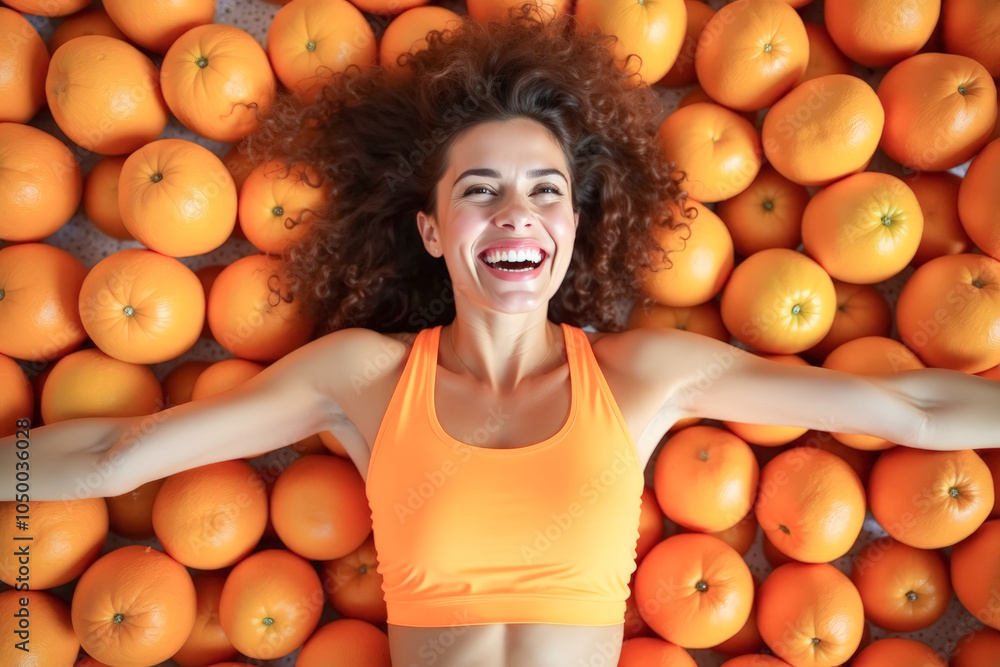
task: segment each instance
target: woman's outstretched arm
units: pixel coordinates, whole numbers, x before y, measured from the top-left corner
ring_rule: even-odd
[[[80,418],[46,425],[0,439],[0,500],[14,500],[19,472],[28,472],[29,499],[37,501],[120,495],[148,482],[180,471],[225,460],[259,455],[328,429],[343,414],[330,390],[331,378],[350,365],[344,358],[357,353],[348,330],[320,338],[287,354],[244,383],[225,392],[145,416],[126,418]]]
[[[1000,448],[1000,382],[956,371],[940,369],[909,370],[889,375],[861,376],[824,368],[786,365],[764,359],[739,348],[687,331],[637,330],[636,357],[630,367],[637,369],[658,369],[666,407],[680,414],[730,421],[806,427],[823,431],[868,434],[910,447],[937,450]],[[647,381],[657,383],[653,370],[640,371]]]

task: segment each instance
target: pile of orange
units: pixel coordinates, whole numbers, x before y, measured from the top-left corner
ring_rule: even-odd
[[[996,77],[1000,77],[1000,6],[993,0],[662,0],[539,0],[540,16],[576,15],[578,28],[616,34],[614,55],[636,84],[684,95],[659,128],[661,147],[683,172],[693,219],[656,239],[670,254],[670,267],[635,276],[657,306],[631,315],[629,327],[680,328],[747,348],[765,363],[822,367],[863,377],[931,367],[1000,379],[1000,133]],[[34,412],[39,424],[89,416],[130,417],[153,426],[159,410],[227,392],[309,341],[313,325],[295,302],[274,301],[267,280],[279,252],[304,235],[327,204],[327,183],[303,165],[251,164],[239,148],[281,87],[312,99],[335,72],[381,65],[405,76],[405,54],[425,47],[427,31],[455,29],[461,16],[428,0],[278,0],[265,36],[227,25],[214,0],[6,0],[0,14],[0,293],[0,437],[15,416]],[[893,429],[872,423],[871,432],[730,421],[703,423],[696,417],[680,421],[662,443],[645,493],[620,665],[691,665],[708,651],[726,667],[921,665],[984,667],[1000,653],[1000,454],[987,450],[925,451],[898,446]],[[281,463],[236,460],[188,470],[105,499],[32,503],[31,610],[38,664],[243,664],[225,661],[298,655],[298,665],[389,664],[386,612],[363,480],[334,436],[324,432],[282,450]],[[93,233],[130,243],[91,267],[46,240],[72,219],[81,205]],[[922,631],[940,621],[954,593],[970,633],[947,656],[906,634]],[[519,0],[466,0],[465,11],[479,22],[501,17]],[[214,364],[189,357],[202,336],[233,357]],[[248,242],[246,256],[224,264],[213,254],[232,238]],[[9,548],[0,558],[0,581],[15,585],[19,564]],[[16,533],[17,505],[1,503],[0,533]],[[20,603],[12,590],[0,593],[5,629]],[[762,550],[770,566],[759,582],[747,566]],[[183,139],[161,137],[172,115],[184,126]],[[0,664],[20,664],[8,640],[0,648]],[[56,25],[47,44],[34,27],[47,19]],[[99,483],[98,471],[80,476],[78,492]],[[150,365],[169,362],[173,369],[160,382]],[[862,538],[866,517],[886,534]],[[196,272],[178,258],[198,259]]]

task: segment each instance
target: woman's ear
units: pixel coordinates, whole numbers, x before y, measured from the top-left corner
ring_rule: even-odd
[[[416,221],[419,233],[426,249],[431,255],[440,256],[442,251],[437,233],[436,220],[422,211],[417,211]]]

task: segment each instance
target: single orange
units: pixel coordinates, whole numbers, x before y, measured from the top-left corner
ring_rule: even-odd
[[[43,387],[41,399],[41,412],[45,424],[85,417],[133,417],[153,414],[163,408],[162,387],[149,366],[122,361],[94,348],[86,348],[66,355],[56,362]]]
[[[809,431],[807,427],[776,425],[753,424],[729,421],[722,421],[725,426],[746,442],[758,445],[771,447],[787,444]],[[780,354],[776,355],[759,355],[762,357],[775,362],[796,366],[810,366],[809,362],[794,354]]]
[[[311,340],[312,324],[302,310],[300,298],[290,302],[269,288],[280,289],[281,285],[271,277],[277,275],[279,267],[276,260],[265,255],[248,255],[231,263],[217,276],[209,295],[207,312],[210,329],[216,341],[235,356],[255,361],[272,362]]]
[[[880,81],[878,94],[885,112],[885,127],[879,144],[892,159],[910,169],[925,171],[947,170],[962,164],[977,154],[986,144],[997,120],[997,89],[988,71],[974,59],[959,55],[940,53],[921,53],[908,58],[893,66]]]
[[[196,613],[194,626],[183,646],[170,659],[181,667],[199,667],[221,661],[235,659],[238,653],[226,636],[220,623],[219,614],[219,604],[226,577],[220,572],[200,572],[193,575],[192,579],[196,594]]]
[[[995,380],[1000,380],[1000,365],[999,365],[976,374],[976,375],[990,379]]]
[[[0,554],[0,580],[12,586],[17,585],[18,577],[26,574],[18,567],[24,565],[23,554],[29,554],[29,579],[20,579],[21,584],[27,582],[32,590],[49,589],[69,582],[80,576],[99,556],[108,534],[108,513],[104,498],[86,498],[81,500],[51,501],[30,500],[30,509],[25,509],[25,504],[11,501],[0,502],[0,531],[5,535],[31,537],[30,541],[21,542],[10,537],[10,547]],[[80,475],[75,489],[66,488],[66,494],[89,490],[87,476]],[[23,528],[18,522],[26,514],[31,514],[27,519],[27,528]]]
[[[729,199],[718,203],[716,211],[731,233],[736,252],[745,257],[764,249],[777,247],[794,249],[798,247],[801,241],[802,216],[810,197],[806,188],[789,180],[776,171],[771,165],[764,165],[748,188]]]
[[[896,447],[882,453],[873,466],[868,485],[870,509],[878,523],[895,539],[910,546],[923,549],[933,549],[951,546],[969,536],[986,521],[994,505],[994,490],[990,470],[974,450],[935,451]]]
[[[267,34],[267,53],[275,74],[282,84],[307,102],[313,101],[316,95],[335,73],[342,72],[352,65],[362,69],[376,65],[377,60],[376,39],[371,26],[357,7],[347,2],[329,2],[325,0],[297,0],[280,9],[271,22]]]
[[[761,131],[764,154],[777,171],[794,182],[804,185],[823,185],[866,168],[878,146],[885,120],[884,110],[876,93],[865,80],[846,74],[830,74],[805,81],[771,106],[764,119]]]
[[[840,457],[818,448],[798,447],[781,452],[761,469],[759,490],[754,509],[758,521],[765,534],[776,547],[797,561],[812,563],[828,563],[846,554],[859,536],[865,517],[865,490],[853,468]]]
[[[17,123],[3,122],[0,126],[0,205],[5,213],[0,220],[0,240],[17,242],[42,240],[59,230],[74,214],[82,198],[82,174],[78,161],[66,145],[51,135],[34,127]]]
[[[45,367],[41,372],[31,378],[32,385],[34,393],[34,411],[32,421],[33,425],[42,423],[41,410],[41,396],[45,381],[55,364],[49,363]]]
[[[5,620],[5,628],[10,636],[0,647],[0,663],[12,667],[29,667],[47,665],[72,665],[76,659],[80,645],[72,626],[69,607],[62,599],[48,592],[30,589],[0,591],[0,612]]]
[[[152,520],[152,510],[156,495],[165,480],[161,478],[147,482],[130,491],[120,495],[106,498],[108,510],[110,530],[125,537],[137,540],[150,538],[155,535]]]
[[[794,9],[787,4],[770,0],[738,0],[722,7],[708,22],[698,40],[695,61],[695,67],[699,83],[713,99],[730,108],[747,111],[758,110],[771,106],[799,82],[807,66],[809,54],[808,37],[802,20]]]
[[[998,111],[998,118],[991,135],[988,141],[993,141],[1000,138],[1000,111]],[[998,110],[1000,110],[1000,86],[998,86],[998,103],[997,101]]]
[[[4,62],[4,71],[0,79],[0,122],[26,123],[33,118],[45,102],[44,84],[49,62],[49,53],[37,30],[21,15],[10,9],[0,7],[0,62]]]
[[[264,365],[259,363],[237,358],[231,358],[212,363],[200,373],[192,388],[191,400],[197,400],[223,392],[241,384],[258,374],[265,369]]]
[[[952,582],[956,595],[966,609],[981,622],[996,630],[1000,630],[1000,606],[996,603],[1000,595],[1000,520],[994,519],[985,522],[971,535],[955,545],[952,550],[950,567]]]
[[[725,285],[735,262],[731,236],[723,223],[715,213],[696,201],[688,199],[683,204],[685,211],[693,209],[695,218],[684,217],[675,204],[671,204],[675,223],[672,228],[657,228],[654,233],[661,248],[668,252],[666,263],[653,264],[658,270],[640,273],[639,280],[646,292],[662,305],[677,307],[689,307],[707,302]]]
[[[708,95],[700,85],[696,85],[679,99],[677,103],[677,109],[697,103],[706,103],[719,104]],[[758,115],[758,111],[740,111],[736,110],[738,114],[745,118],[750,122],[756,126],[756,120]]]
[[[318,433],[306,437],[288,446],[300,455],[313,454],[324,454],[331,453],[336,454],[336,452],[329,450]],[[348,457],[345,452],[342,456]]]
[[[269,549],[254,553],[241,561],[230,571],[224,584],[219,605],[219,619],[225,634],[239,652],[251,658],[274,659],[287,655],[302,645],[313,632],[319,621],[324,603],[321,581],[311,563],[291,552],[283,549]]]
[[[634,573],[630,579],[629,592],[629,596],[626,601],[626,610],[624,620],[623,637],[624,641],[634,637],[647,636],[652,636],[655,634],[649,627],[642,618],[638,610],[633,586],[634,580]]]
[[[152,512],[152,522],[158,540],[169,555],[188,567],[207,570],[231,566],[249,554],[256,546],[263,534],[268,512],[266,487],[253,467],[244,461],[230,460],[201,466],[168,476],[156,495]]]
[[[164,377],[162,382],[165,402],[167,408],[182,404],[191,400],[191,396],[195,381],[200,373],[213,363],[205,360],[189,359],[174,366]]]
[[[806,358],[815,360],[821,363],[833,349],[851,340],[865,336],[878,336],[889,337],[892,327],[892,312],[888,300],[875,286],[847,283],[833,279],[836,296],[836,310],[833,323],[827,335],[818,343],[803,353]]]
[[[831,329],[836,307],[836,295],[831,278],[819,264],[800,252],[784,248],[771,248],[754,253],[735,268],[722,293],[721,312],[726,327],[735,338],[760,352],[775,354],[795,354],[811,347],[820,341]]]
[[[893,632],[911,632],[925,628],[939,620],[945,613],[952,594],[947,560],[941,551],[913,548],[887,536],[869,542],[853,559],[851,577],[861,596],[867,617],[877,625]]]
[[[280,161],[271,161],[257,167],[249,174],[240,190],[238,208],[238,222],[247,239],[261,252],[279,255],[291,244],[300,241],[309,231],[327,201],[327,189],[316,171],[310,167],[299,165],[293,168]]]
[[[890,174],[874,172],[865,172],[851,175],[822,189],[814,195],[807,205],[802,217],[802,238],[805,251],[819,263],[835,279],[858,284],[870,284],[886,280],[903,270],[915,255],[923,230],[923,216],[917,197],[902,180]]]
[[[988,627],[981,627],[966,634],[953,645],[951,653],[951,667],[985,667],[993,661],[1000,651],[1000,632]]]
[[[732,548],[714,536],[698,533],[682,533],[665,539],[654,547],[638,566],[634,584],[637,606],[643,619],[661,637],[683,648],[709,648],[734,636],[749,618],[753,597],[753,581],[745,560]]]
[[[961,182],[958,199],[958,211],[961,224],[965,231],[974,243],[986,254],[1000,261],[1000,228],[993,213],[1000,204],[1000,144],[1000,139],[994,139],[974,158]]]
[[[621,70],[631,75],[634,82],[655,83],[667,73],[676,60],[682,45],[686,28],[686,10],[683,0],[668,0],[652,3],[638,3],[633,0],[576,0],[573,11],[577,21],[578,29],[589,31],[597,30],[617,37],[612,49]],[[639,58],[628,58],[635,53]]]
[[[924,218],[924,228],[916,253],[912,262],[914,266],[919,266],[936,257],[968,252],[971,241],[962,226],[959,216],[958,203],[960,187],[963,179],[955,174],[948,172],[915,172],[904,177],[903,180],[916,196]]]
[[[391,667],[389,641],[385,632],[369,622],[353,618],[338,618],[324,625],[315,631],[304,644],[295,663],[297,667],[353,667],[359,665],[370,667]]]
[[[153,665],[167,660],[179,650],[192,630],[196,616],[196,595],[191,576],[184,566],[165,554],[149,546],[129,545],[111,551],[100,558],[81,576],[73,593],[71,612],[73,627],[85,651],[100,661],[123,666]]]
[[[204,292],[194,272],[175,258],[142,248],[128,248],[113,253],[98,262],[88,273],[80,289],[79,307],[83,325],[92,340],[105,353],[120,360],[140,364],[160,363],[177,357],[190,349],[197,340],[204,322],[205,304]]]
[[[517,8],[524,4],[524,0],[466,0],[467,13],[476,20],[484,23],[493,20],[505,20],[508,16],[508,11],[512,8]],[[545,20],[550,20],[569,13],[572,2],[568,0],[536,0],[537,16]],[[382,3],[398,4],[392,0],[374,0]],[[362,2],[370,2],[373,0],[362,0]],[[415,0],[409,0],[412,4]]]
[[[74,667],[112,667],[106,663],[98,661],[90,656],[85,655],[75,663]],[[236,663],[226,663],[228,666]]]
[[[118,198],[118,188],[121,171],[127,156],[106,156],[94,165],[84,181],[83,204],[87,216],[100,231],[113,238],[121,240],[133,240],[132,235],[125,226],[120,213]]]
[[[129,40],[146,49],[162,54],[166,52],[175,41],[188,31],[198,26],[212,23],[215,14],[216,4],[215,0],[149,0],[139,3],[128,0],[104,0],[103,6],[118,27],[127,35]]]
[[[119,155],[129,153],[156,139],[166,127],[169,111],[161,93],[158,69],[149,58],[128,42],[104,35],[80,36],[67,42],[53,53],[46,78],[45,88],[48,105],[59,128],[75,143],[87,150],[106,155]]]
[[[846,664],[850,664],[856,658],[858,654],[872,643],[871,630],[871,624],[866,620],[864,623],[862,638],[858,648]]]
[[[12,435],[25,426],[18,420],[31,419],[33,414],[34,400],[34,391],[32,383],[28,376],[16,360],[6,355],[0,354],[0,386],[4,386],[4,392],[0,397],[0,438]]]
[[[658,86],[679,87],[688,85],[696,82],[695,61],[698,40],[707,23],[715,14],[715,10],[699,0],[684,0],[687,17],[686,30],[683,43],[677,58],[673,65],[666,75],[657,82]]]
[[[942,656],[929,646],[919,641],[900,637],[890,637],[875,641],[857,655],[851,663],[852,667],[883,667],[887,665],[904,665],[916,667],[948,667]]]
[[[48,42],[48,53],[54,53],[61,45],[74,38],[86,35],[103,35],[127,41],[129,39],[114,22],[104,9],[99,7],[90,7],[65,18],[54,30]]]
[[[746,516],[733,526],[722,531],[708,533],[720,539],[733,548],[742,556],[746,556],[756,539],[759,525],[752,509]]]
[[[868,67],[880,67],[894,64],[918,52],[929,39],[940,16],[942,0],[838,0],[824,5],[824,23],[837,47],[850,59]]]
[[[5,4],[15,10],[28,14],[43,16],[65,16],[78,11],[90,4],[90,0],[5,0]]]
[[[847,342],[831,351],[822,364],[824,368],[860,375],[885,375],[910,370],[925,368],[925,366],[909,348],[899,341],[884,336],[865,336]],[[881,450],[893,447],[897,444],[883,438],[867,434],[832,432],[833,437],[852,448],[864,450]]]
[[[207,306],[212,285],[219,274],[228,266],[224,264],[213,264],[211,265],[205,265],[196,271],[196,275],[202,284],[205,296]],[[207,315],[199,337],[212,340],[213,338],[209,324]],[[234,227],[234,235],[239,229],[239,224]]]
[[[427,4],[430,0],[351,0],[353,4],[363,11],[378,14],[396,14],[414,7]],[[280,4],[288,4],[286,0]]]
[[[864,610],[860,594],[849,578],[829,563],[793,563],[780,565],[765,578],[758,592],[757,626],[763,639],[774,653],[791,664],[803,667],[830,667],[843,664],[854,652],[860,643],[864,624]]]
[[[374,535],[370,534],[360,546],[350,553],[340,558],[324,561],[321,566],[321,579],[330,604],[341,616],[363,620],[373,623],[384,623],[387,618],[387,609],[382,589],[382,577],[377,570],[378,562],[374,544]]]
[[[755,654],[744,655],[733,658],[722,663],[721,667],[789,667],[789,663],[782,660],[771,655],[753,653]]]
[[[664,522],[664,516],[656,498],[654,486],[644,485],[640,501],[639,537],[636,546],[636,562],[640,562],[651,549],[665,537]]]
[[[234,142],[255,131],[275,96],[277,83],[264,50],[252,35],[234,26],[208,23],[190,29],[178,37],[166,52],[161,67],[161,84],[165,101],[173,114],[188,128],[199,135],[215,141]]]
[[[822,26],[809,22],[804,22],[809,44],[809,57],[807,66],[799,83],[830,74],[851,74],[852,70],[851,61],[837,48],[826,29]]]
[[[696,667],[697,663],[685,649],[658,638],[650,637],[636,637],[622,642],[620,655],[617,665],[621,667],[643,667],[649,665],[657,665],[661,667]]]
[[[714,532],[729,529],[744,518],[751,509],[756,492],[759,471],[753,453],[745,441],[725,430],[709,426],[691,426],[672,435],[661,448],[654,467],[655,488],[658,504],[668,518],[686,528],[701,532]]]
[[[947,53],[959,54],[973,58],[986,67],[992,77],[1000,77],[1000,8],[991,0],[966,0],[962,2],[954,2],[949,0],[942,4],[943,41]]]
[[[705,203],[715,202],[735,196],[747,189],[759,172],[761,165],[760,139],[753,125],[737,113],[717,104],[697,103],[679,109],[670,114],[659,127],[658,136],[666,156],[675,163],[677,169],[685,173],[685,180],[681,185],[694,200]]]
[[[711,300],[701,304],[688,307],[672,307],[654,303],[648,312],[638,305],[631,311],[628,328],[632,329],[641,327],[686,330],[705,335],[729,343],[730,336],[722,321],[718,302]]]
[[[954,369],[972,373],[980,372],[1000,364],[1000,337],[996,333],[1000,327],[1000,262],[987,256],[972,254],[958,254],[939,257],[929,261],[917,269],[904,284],[896,304],[896,321],[901,340],[928,366]]]
[[[995,499],[993,508],[988,518],[1000,518],[1000,450],[985,450],[981,451],[980,456],[990,470],[993,481]]]
[[[328,560],[343,557],[357,549],[372,531],[371,515],[364,489],[364,481],[352,463],[340,457],[325,455],[309,455],[296,460],[287,467],[276,480],[270,496],[270,504],[272,520],[278,536],[289,549],[310,560]]]
[[[245,180],[253,170],[255,166],[250,160],[243,149],[241,143],[234,143],[222,158],[223,162],[233,178],[238,193],[239,193]]]
[[[462,19],[457,13],[443,7],[426,7],[422,6],[407,10],[392,20],[385,29],[379,42],[379,63],[387,70],[395,72],[400,69],[397,59],[404,53],[416,53],[427,48],[427,35],[431,30],[443,31],[460,29],[462,25]]]
[[[221,160],[206,148],[191,141],[180,139],[161,139],[147,144],[130,155],[123,166],[119,184],[119,207],[125,226],[136,239],[152,250],[174,258],[203,254],[218,248],[229,238],[237,219],[237,197],[235,183]]]

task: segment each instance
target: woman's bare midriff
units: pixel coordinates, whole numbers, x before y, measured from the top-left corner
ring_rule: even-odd
[[[623,624],[604,626],[590,626],[543,624],[505,624],[471,625],[440,628],[424,628],[389,625],[388,632],[393,667],[612,667],[618,663],[623,635]]]
[[[578,625],[531,623],[457,625],[449,627],[413,627],[388,624],[392,667],[596,667],[617,665],[622,643],[624,623],[613,625]],[[517,447],[542,440],[557,430],[564,420],[569,406],[569,378],[564,349],[560,348],[563,365],[545,364],[547,372],[535,382],[527,381],[523,395],[504,400],[503,411],[512,417],[487,439],[477,442],[474,446],[497,447]],[[478,420],[468,414],[486,409],[489,399],[484,395],[476,396],[468,380],[438,366],[435,401],[439,419],[448,433],[461,439],[466,426]],[[404,353],[393,370],[375,382],[368,393],[371,409],[360,415],[358,440],[373,442],[377,429],[407,359]],[[367,472],[368,457],[357,445],[351,453],[363,475]],[[389,335],[409,348],[413,335]],[[544,416],[538,413],[538,405],[548,405],[552,412]],[[593,344],[604,334],[588,333]]]

